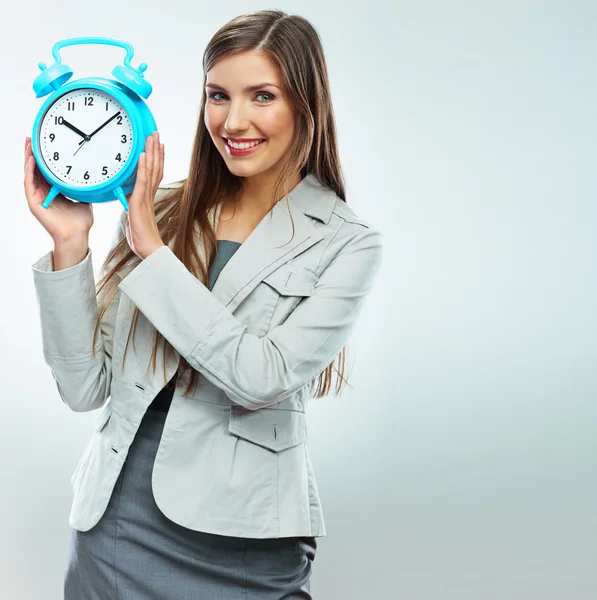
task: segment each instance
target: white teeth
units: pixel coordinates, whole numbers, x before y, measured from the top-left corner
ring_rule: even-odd
[[[240,143],[240,144],[233,142],[228,139],[227,140],[227,144],[236,149],[246,149],[254,146],[258,144],[263,140],[258,141],[249,143]]]

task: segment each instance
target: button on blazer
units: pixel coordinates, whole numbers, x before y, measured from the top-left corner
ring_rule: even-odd
[[[44,360],[51,369],[60,397],[74,412],[101,409],[94,432],[72,476],[73,500],[69,524],[82,532],[91,529],[101,518],[142,418],[152,400],[177,370],[180,355],[201,375],[195,393],[183,398],[188,378],[178,379],[155,460],[152,481],[155,502],[169,519],[187,528],[220,535],[259,538],[326,535],[321,505],[307,446],[306,409],[320,373],[332,362],[350,338],[382,260],[382,234],[309,173],[285,198],[278,201],[226,264],[211,291],[188,270],[167,245],[160,248],[123,275],[117,293],[103,317],[93,357],[92,340],[98,312],[91,249],[82,263],[54,272],[51,251],[32,265],[40,317]],[[158,352],[155,372],[149,367],[156,328],[176,350],[168,354],[164,381],[162,352]],[[123,371],[122,362],[134,306],[140,309],[134,343],[130,343]],[[122,210],[114,243],[123,235],[127,213]],[[210,211],[213,226],[217,224],[221,205]]]

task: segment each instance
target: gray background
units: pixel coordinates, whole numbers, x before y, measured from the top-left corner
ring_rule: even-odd
[[[43,101],[35,98],[31,86],[41,61],[52,64],[51,45],[61,38],[96,35],[125,39],[135,46],[134,66],[147,61],[147,78],[156,88],[149,101],[166,147],[165,182],[186,176],[201,94],[201,55],[211,35],[232,17],[255,9],[276,7],[308,18],[321,34],[328,63],[349,204],[386,233],[386,258],[351,344],[353,392],[311,403],[310,443],[326,516],[329,537],[320,540],[312,584],[316,599],[588,600],[597,597],[596,375],[595,188],[597,6],[592,2],[571,1],[281,2],[272,6],[246,2],[200,3],[193,1],[93,3],[31,0],[5,6],[0,24],[3,214],[0,224],[2,284],[0,320],[2,380],[0,531],[0,596],[9,599],[59,599],[69,531],[70,477],[90,435],[95,413],[74,414],[62,403],[42,354],[39,323],[30,265],[52,247],[50,237],[29,212],[22,187],[23,142]],[[122,50],[93,46],[63,50],[63,60],[75,69],[75,76],[106,75],[125,56]],[[97,205],[91,238],[96,274],[106,253],[120,204]]]

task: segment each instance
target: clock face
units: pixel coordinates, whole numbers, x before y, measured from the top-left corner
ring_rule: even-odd
[[[133,144],[133,130],[129,116],[121,103],[108,93],[92,88],[81,88],[67,93],[60,97],[48,108],[41,121],[39,128],[39,149],[48,169],[65,184],[78,187],[94,186],[103,183],[112,178],[125,167],[130,157]]]

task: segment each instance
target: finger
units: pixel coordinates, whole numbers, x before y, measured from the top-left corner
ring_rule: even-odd
[[[142,199],[143,198],[146,190],[147,184],[147,170],[146,168],[147,156],[145,152],[142,152],[139,157],[137,171],[135,190],[138,189]]]
[[[131,247],[130,235],[130,231],[129,218],[127,215],[127,218],[125,222],[125,236],[127,240],[127,242]]]
[[[148,150],[146,158],[147,184],[145,199],[151,203],[150,195],[154,185],[154,139],[152,135],[148,141]]]
[[[34,160],[32,156],[30,156],[25,166],[24,185],[25,193],[30,210],[33,208],[33,203],[32,199],[35,195],[36,189],[34,183]]]
[[[159,133],[156,133],[155,139],[153,143],[154,147],[154,156],[153,173],[154,175],[153,180],[153,184],[155,188],[157,188],[160,180],[159,177],[161,157],[161,146],[159,140]]]
[[[32,167],[31,168],[33,173],[34,183],[35,187],[38,188],[43,185],[44,179],[34,157],[32,153],[31,158]]]
[[[28,160],[31,153],[30,150],[30,138],[25,138],[25,143],[24,164],[24,171],[25,171]]]
[[[26,171],[26,177],[30,181],[30,185],[29,192],[32,198],[35,196],[38,191],[40,191],[42,184],[44,181],[43,177],[40,172],[34,155],[31,152],[30,155]]]
[[[152,183],[153,171],[153,136],[150,136],[147,142],[147,156],[145,162],[145,168],[147,171],[147,179],[148,183]]]
[[[162,142],[162,144],[160,144],[159,161],[159,174],[157,178],[157,182],[160,183],[163,177],[164,167],[165,150],[165,146]]]
[[[146,139],[145,162],[145,168],[148,182],[151,182],[151,175],[152,155],[151,140],[151,136]]]

